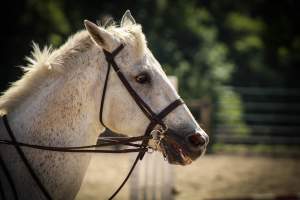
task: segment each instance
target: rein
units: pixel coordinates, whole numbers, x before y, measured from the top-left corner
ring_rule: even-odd
[[[103,121],[103,112],[109,76],[112,67],[119,78],[136,103],[145,115],[150,121],[150,122],[145,131],[144,135],[135,137],[99,137],[97,145],[77,146],[65,147],[51,146],[37,145],[19,142],[16,139],[11,129],[6,115],[2,116],[3,121],[11,140],[6,140],[0,139],[0,145],[10,145],[15,147],[18,153],[29,172],[41,191],[48,200],[52,200],[51,196],[34,171],[27,159],[21,147],[31,148],[41,150],[58,152],[79,153],[127,153],[138,152],[138,154],[126,177],[117,189],[111,196],[109,200],[114,198],[126,183],[133,171],[139,160],[142,160],[145,154],[150,148],[148,145],[150,139],[156,140],[155,141],[158,146],[161,140],[165,135],[168,130],[167,125],[162,121],[166,116],[180,105],[184,104],[183,99],[177,99],[171,103],[158,114],[155,113],[150,107],[138,94],[132,87],[120,69],[115,61],[115,58],[124,47],[123,43],[119,46],[113,52],[109,52],[103,49],[104,54],[107,62],[107,71],[103,88],[99,117],[100,123],[107,129]],[[8,169],[7,168],[0,154],[0,167],[4,173],[12,190],[13,194],[15,200],[19,199],[14,183]],[[101,147],[114,146],[117,145],[123,145],[133,147],[119,150],[95,149]],[[0,197],[6,200],[4,191],[2,188],[2,184],[0,179]],[[133,143],[141,141],[141,144]],[[159,127],[155,129],[157,125]]]

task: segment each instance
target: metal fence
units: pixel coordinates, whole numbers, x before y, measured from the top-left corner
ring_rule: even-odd
[[[212,100],[209,98],[204,98],[197,100],[187,100],[186,102],[199,123],[204,130],[209,133],[211,140],[210,144],[214,143],[233,144],[239,144],[252,145],[256,144],[277,145],[300,145],[300,89],[268,88],[231,87],[223,87],[218,90],[227,91],[232,91],[228,94],[234,94],[238,96],[240,101],[238,105],[230,101],[230,98],[222,98],[222,95],[216,100]],[[226,123],[226,121],[234,121],[238,118],[240,118],[238,123]],[[245,134],[240,133],[242,128],[247,133]],[[221,111],[220,107],[221,103],[223,107]]]
[[[224,99],[219,99],[216,103],[216,107],[221,104],[227,106],[223,106],[223,112],[215,109],[213,130],[215,142],[220,142],[228,144],[266,144],[270,145],[274,144],[295,145],[300,145],[300,89],[267,88],[228,87],[225,87],[221,89],[231,91],[238,95],[241,106],[238,107],[230,102],[224,102]],[[223,113],[237,113],[235,109],[241,109],[240,119],[239,123],[226,124],[224,119],[233,119],[230,121],[234,121],[235,115],[229,116]],[[239,131],[242,128],[246,129],[247,134],[240,134]]]

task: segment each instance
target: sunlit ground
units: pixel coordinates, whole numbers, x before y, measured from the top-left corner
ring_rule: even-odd
[[[290,158],[280,158],[256,156],[220,155],[210,155],[198,160],[191,165],[186,167],[174,166],[176,200],[186,200],[216,198],[223,198],[249,197],[255,195],[266,195],[273,194],[277,195],[296,194],[300,194],[300,159]],[[111,195],[113,191],[121,182],[123,178],[127,173],[132,157],[125,155],[100,155],[93,158],[80,192],[77,197],[77,200],[93,200],[106,199]],[[129,199],[129,182],[115,199]]]

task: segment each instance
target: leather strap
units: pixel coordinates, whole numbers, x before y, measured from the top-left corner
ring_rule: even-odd
[[[105,97],[105,96],[107,85],[110,68],[112,66],[117,75],[130,94],[142,111],[147,117],[150,121],[154,121],[159,124],[163,126],[164,125],[162,121],[156,117],[156,114],[152,110],[136,92],[132,87],[120,69],[117,65],[114,59],[115,56],[125,47],[122,43],[118,48],[111,53],[105,50],[103,50],[106,59],[108,63],[108,69],[106,79],[104,85],[102,99],[103,103],[101,103],[100,116],[100,120],[101,122],[102,114],[103,108]],[[105,126],[103,122],[101,123]]]
[[[182,99],[177,99],[164,109],[157,115],[157,118],[162,120],[164,118],[171,112],[176,108],[181,105],[185,103],[184,102]],[[155,122],[151,122],[148,126],[145,133],[145,138],[140,146],[145,147],[148,145],[149,141],[146,137],[150,136],[151,131],[154,129],[157,124]],[[145,154],[145,152],[140,152],[139,155],[139,159],[142,160]]]
[[[8,145],[31,148],[34,149],[44,150],[58,152],[79,153],[129,153],[134,152],[147,151],[147,148],[144,148],[140,145],[131,142],[141,141],[141,140],[146,138],[147,137],[141,136],[136,137],[123,138],[109,139],[111,140],[105,139],[99,139],[98,144],[94,145],[81,146],[65,147],[37,145],[20,142],[0,139],[0,144],[4,145]],[[116,150],[106,150],[94,149],[96,148],[110,146],[114,146],[117,145],[124,145],[136,147],[138,148],[136,148]],[[146,139],[151,139],[151,137],[149,137]]]
[[[118,48],[111,53],[105,50],[103,50],[106,59],[108,64],[106,76],[103,89],[102,96],[100,111],[100,121],[104,127],[106,127],[103,121],[103,110],[105,98],[109,75],[111,66],[112,66],[117,75],[125,87],[136,103],[142,111],[150,121],[149,125],[146,129],[143,140],[142,139],[141,149],[147,148],[150,139],[151,139],[150,135],[152,130],[154,130],[155,126],[159,124],[163,129],[167,128],[162,119],[166,116],[176,108],[184,103],[182,99],[178,99],[173,102],[164,109],[157,115],[150,107],[137,93],[132,87],[129,82],[119,68],[114,59],[117,54],[125,47],[122,43]],[[109,199],[113,199],[115,197],[125,184],[133,171],[138,161],[138,160],[142,160],[146,152],[147,151],[140,151],[135,160],[129,172],[121,184]]]
[[[0,154],[0,164],[1,168],[4,173],[4,175],[5,175],[12,190],[13,196],[15,200],[18,200],[18,196],[15,185],[14,184],[13,180],[10,174],[8,169],[5,164],[4,160],[2,158]],[[2,199],[6,200],[5,195],[5,191],[3,189],[2,184],[0,179],[0,190]]]
[[[20,147],[19,145],[15,145],[15,147],[22,160],[29,172],[31,176],[37,184],[40,189],[46,198],[46,199],[50,200],[52,199],[49,193],[41,182],[40,180],[32,168],[27,159],[23,151]],[[3,116],[3,121],[6,128],[8,132],[10,137],[11,137],[12,142],[17,143],[16,139],[9,125],[6,115]]]
[[[107,128],[104,123],[103,120],[103,114],[104,104],[106,93],[107,85],[110,72],[111,67],[109,63],[108,66],[106,75],[104,85],[102,94],[100,107],[99,118],[101,124],[106,128]]]

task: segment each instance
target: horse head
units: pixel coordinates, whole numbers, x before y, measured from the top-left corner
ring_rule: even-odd
[[[119,26],[100,27],[89,21],[85,20],[85,26],[96,46],[106,52],[112,52],[121,45],[125,47],[114,56],[114,61],[120,69],[126,80],[142,100],[156,114],[158,114],[176,100],[179,96],[167,77],[160,64],[155,58],[147,46],[146,40],[140,25],[136,23],[129,11],[126,11]],[[150,140],[149,146],[160,151],[165,155],[170,163],[183,165],[188,164],[203,154],[208,143],[208,136],[200,127],[185,104],[178,106],[161,119],[167,128],[165,134],[160,138],[159,143],[155,140]],[[105,102],[103,102],[102,120],[106,127],[115,132],[124,134],[130,136],[135,136],[143,134],[151,122],[132,97],[118,76],[116,71],[112,71],[107,78],[107,85],[105,97]],[[152,133],[159,133],[159,123],[153,129]]]

